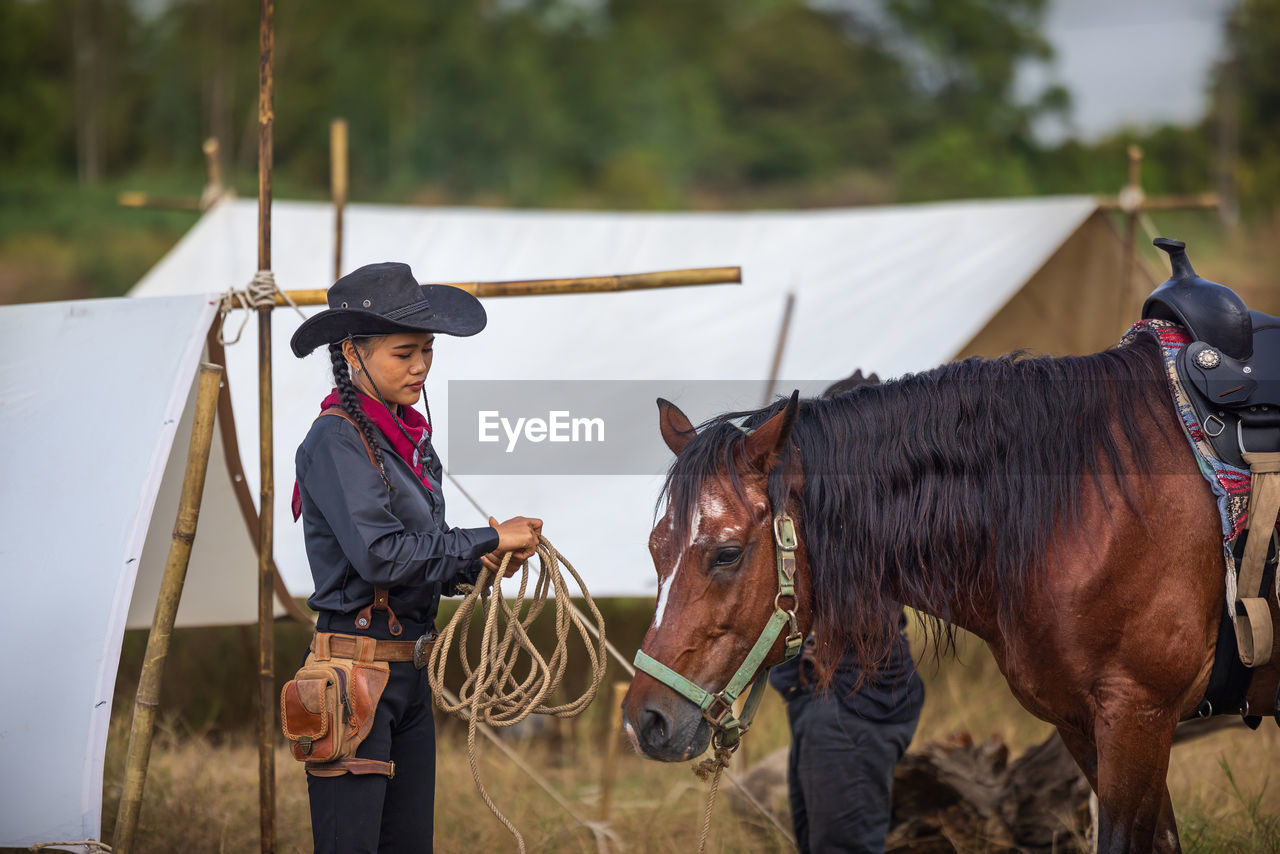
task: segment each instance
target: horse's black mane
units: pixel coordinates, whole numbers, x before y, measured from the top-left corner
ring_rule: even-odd
[[[1035,571],[1044,567],[1048,542],[1058,522],[1078,514],[1083,476],[1119,472],[1144,459],[1148,443],[1140,416],[1170,409],[1158,342],[1144,334],[1128,347],[1080,357],[1023,357],[1020,353],[995,359],[970,358],[879,386],[863,387],[831,399],[802,399],[789,446],[769,476],[771,506],[781,508],[787,494],[786,471],[797,451],[804,475],[798,527],[807,548],[822,663],[833,664],[851,647],[863,662],[876,662],[887,650],[900,601],[918,602],[940,618],[927,621],[934,639],[953,640],[953,629],[945,625],[952,600],[995,595],[1000,626],[1007,628]],[[782,398],[764,409],[723,414],[704,423],[670,468],[662,495],[674,511],[677,542],[687,534],[703,480],[724,473],[745,501],[737,460],[746,437],[736,424],[755,428],[783,409]]]

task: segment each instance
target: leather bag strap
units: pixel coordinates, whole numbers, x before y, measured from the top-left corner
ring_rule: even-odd
[[[306,772],[312,776],[325,777],[331,777],[340,776],[347,773],[362,775],[370,774],[385,775],[390,779],[395,777],[395,765],[394,761],[385,762],[371,759],[351,758],[321,763],[309,761],[305,763]]]
[[[323,411],[319,417],[328,416],[332,416],[341,418],[354,426],[365,448],[370,461],[375,468],[379,468],[373,449],[368,439],[363,430],[350,414],[345,409],[338,407],[332,407]]]
[[[325,661],[331,659],[332,655],[330,645],[331,633],[317,632],[313,635],[312,652],[316,660],[321,661]]]

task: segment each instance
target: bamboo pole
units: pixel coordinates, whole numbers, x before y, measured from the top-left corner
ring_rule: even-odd
[[[342,276],[343,237],[344,215],[348,191],[348,122],[342,118],[331,121],[331,188],[335,212],[334,243],[334,282]]]
[[[271,318],[273,306],[269,303],[258,306],[260,459],[260,482],[258,563],[259,695],[258,735],[259,739],[259,793],[261,848],[262,854],[273,854],[276,846],[274,821],[275,793],[274,754],[275,692],[273,667],[274,647],[273,588],[272,584],[274,501],[272,362]],[[263,272],[271,270],[271,221],[274,111],[273,82],[274,45],[274,0],[260,0],[260,36],[258,142],[259,165],[258,174],[258,269]]]
[[[178,510],[136,694],[127,755],[122,797],[119,804],[113,841],[115,852],[132,852],[150,755],[165,663],[197,526],[210,454],[214,422],[223,369],[217,365],[203,363],[199,372],[194,416]]]
[[[541,295],[616,292],[674,287],[719,284],[736,284],[741,282],[741,267],[714,267],[604,276],[498,282],[480,282],[444,283],[467,291],[480,298]],[[323,289],[290,290],[276,297],[276,305],[286,305],[289,301],[298,306],[321,306],[327,304],[327,291]]]
[[[117,203],[119,207],[190,211],[197,212],[202,209],[199,200],[164,197],[155,197],[141,191],[125,191],[118,194]]]
[[[1141,175],[1142,151],[1138,145],[1130,145],[1127,150],[1128,162],[1127,184],[1120,194],[1120,207],[1125,212],[1124,257],[1123,275],[1120,292],[1119,313],[1122,326],[1130,319],[1129,304],[1133,297],[1133,284],[1137,263],[1136,236],[1139,212],[1143,206],[1144,196],[1141,186]]]
[[[1221,206],[1221,198],[1216,191],[1190,194],[1161,196],[1141,199],[1140,206],[1142,212],[1194,209],[1215,210]],[[1108,212],[1128,212],[1127,201],[1120,198],[1101,197],[1097,202],[1099,209]]]
[[[612,688],[612,712],[607,730],[607,741],[603,768],[599,809],[599,821],[608,823],[611,806],[613,785],[616,775],[617,760],[622,731],[622,714],[621,705],[630,684],[627,680],[614,681]]]
[[[1163,196],[1147,198],[1141,186],[1142,149],[1135,144],[1127,147],[1128,164],[1126,184],[1116,197],[1097,197],[1096,203],[1099,210],[1124,214],[1122,277],[1117,296],[1117,310],[1120,321],[1119,330],[1123,330],[1137,316],[1144,294],[1134,289],[1139,272],[1137,233],[1141,219],[1145,214],[1156,211],[1189,210],[1218,210],[1224,205],[1218,193],[1210,192]]]
[[[200,199],[199,206],[202,211],[206,210],[218,201],[225,193],[222,175],[219,142],[216,137],[210,137],[203,142],[202,149],[206,157],[207,175],[207,182]]]

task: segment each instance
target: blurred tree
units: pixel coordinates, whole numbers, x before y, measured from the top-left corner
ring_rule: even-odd
[[[847,203],[1054,192],[1113,191],[1123,175],[1126,134],[1094,146],[1069,143],[1047,152],[1030,133],[1037,115],[1070,108],[1060,87],[1018,98],[1013,84],[1019,64],[1050,57],[1040,24],[1048,0],[379,0],[277,0],[275,167],[284,194],[322,196],[328,191],[328,123],[338,115],[350,120],[353,195],[357,198],[530,205],[673,207],[698,204]],[[0,170],[100,171],[109,176],[133,173],[195,184],[203,170],[200,145],[206,135],[219,137],[229,179],[248,186],[255,168],[258,4],[239,0],[174,0],[148,5],[130,0],[0,0],[0,66],[6,89],[0,100]],[[1276,122],[1277,0],[1243,0],[1232,42],[1240,93],[1241,182],[1260,189],[1279,185]],[[1205,132],[1166,129],[1144,136],[1151,191],[1202,189],[1208,153]],[[77,41],[92,48],[77,74]]]
[[[1021,105],[1013,95],[1013,86],[1018,65],[1025,60],[1049,60],[1053,51],[1040,31],[1041,19],[1048,0],[885,0],[885,10],[896,25],[896,37],[922,88],[934,96],[941,117],[976,125],[986,134],[994,136],[1028,135],[1030,121],[1038,109],[1062,106],[1061,95]]]
[[[1036,191],[1029,167],[1038,147],[1030,128],[1041,114],[1066,111],[1070,105],[1069,93],[1057,85],[1022,101],[1014,93],[1015,76],[1020,63],[1052,59],[1052,49],[1041,33],[1041,20],[1048,0],[885,0],[891,41],[911,69],[918,89],[932,100],[928,128],[905,143],[894,173],[898,186],[905,199],[920,199],[982,195],[1020,195]]]
[[[69,8],[67,3],[31,3],[3,0],[0,4],[0,76],[4,91],[0,101],[0,157],[9,168],[17,170],[48,170],[74,168],[74,114],[65,108],[74,98],[71,82],[72,60],[70,38],[61,25]]]
[[[802,4],[793,4],[744,23],[731,33],[732,49],[724,52],[715,70],[726,116],[725,136],[713,168],[727,172],[722,177],[743,183],[818,178],[852,167],[871,171],[889,166],[895,144],[922,126],[922,103],[909,84],[907,68],[879,45],[875,34],[838,15],[821,12]]]
[[[1280,49],[1280,0],[1240,0],[1229,18],[1227,32],[1228,57],[1216,69],[1213,92],[1216,108],[1224,126],[1221,130],[1226,136],[1223,154],[1242,209],[1248,212],[1274,212],[1280,205]]]

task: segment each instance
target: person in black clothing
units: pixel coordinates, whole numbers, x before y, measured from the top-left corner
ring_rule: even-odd
[[[768,681],[786,700],[792,739],[788,768],[788,786],[795,835],[801,854],[812,852],[883,852],[891,814],[891,792],[895,765],[905,752],[916,729],[925,695],[906,640],[904,616],[891,654],[875,670],[863,672],[849,654],[840,661],[827,692],[815,692],[817,676],[813,668],[813,635],[808,637],[801,655],[772,669]]]
[[[814,637],[808,636],[801,655],[773,668],[768,681],[786,700],[792,739],[788,769],[788,786],[794,829],[801,854],[812,852],[883,852],[889,827],[894,767],[904,754],[914,734],[925,696],[905,634],[905,615],[900,615],[898,630],[889,654],[874,670],[863,671],[850,654],[841,658],[827,692],[814,693],[818,677],[813,668]],[[825,390],[823,397],[833,397],[880,381],[874,373],[865,377],[860,370]]]
[[[432,850],[435,749],[431,694],[424,663],[440,596],[475,581],[483,564],[495,570],[505,553],[513,553],[508,575],[535,552],[541,520],[521,517],[475,529],[450,528],[446,522],[439,461],[430,443],[431,423],[414,409],[431,365],[435,334],[466,336],[479,332],[486,324],[485,310],[471,294],[446,286],[420,286],[407,265],[388,263],[365,266],[337,281],[328,291],[329,308],[303,322],[290,343],[297,357],[327,344],[336,388],[321,402],[320,411],[341,417],[318,417],[297,451],[293,516],[303,521],[306,550],[316,589],[308,602],[318,613],[316,646],[324,636],[337,652],[337,641],[352,645],[376,640],[374,660],[389,662],[389,676],[368,734],[352,759],[308,764],[308,785],[315,852],[428,852]]]

